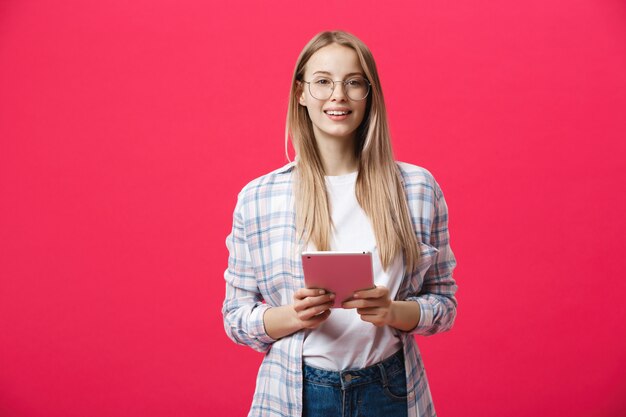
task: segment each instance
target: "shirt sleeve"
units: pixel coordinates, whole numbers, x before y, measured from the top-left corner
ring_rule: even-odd
[[[423,284],[419,292],[405,299],[415,301],[419,304],[421,313],[419,323],[410,333],[428,336],[450,330],[456,317],[457,301],[455,297],[457,286],[452,274],[456,264],[456,260],[449,243],[448,216],[448,209],[443,194],[435,182],[434,207],[434,215],[430,233],[430,246],[422,244],[427,250],[422,250],[421,256],[433,257],[429,262],[430,265],[424,274]],[[414,273],[422,273],[418,270]]]
[[[234,213],[232,230],[225,241],[229,252],[228,267],[224,274],[226,285],[226,292],[222,310],[226,334],[235,342],[242,345],[246,345],[260,352],[266,352],[275,340],[268,335],[264,327],[263,316],[269,306],[263,302],[263,298],[258,288],[255,271],[246,237],[242,212],[242,199],[240,194]]]

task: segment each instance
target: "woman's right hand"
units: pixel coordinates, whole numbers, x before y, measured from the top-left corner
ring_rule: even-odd
[[[267,335],[276,340],[294,333],[303,329],[314,329],[320,326],[330,315],[330,309],[333,304],[335,295],[324,290],[301,288],[295,292],[293,304],[269,308],[265,312],[263,318],[264,325]]]
[[[293,308],[294,309],[301,328],[310,329],[315,329],[321,325],[329,316],[331,312],[330,308],[333,306],[335,295],[322,289],[315,289],[301,288],[295,292]]]

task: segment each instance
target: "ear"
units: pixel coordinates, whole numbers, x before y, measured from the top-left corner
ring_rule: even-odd
[[[298,98],[299,104],[305,107],[306,107],[305,97],[305,91],[303,87],[303,85],[301,81],[296,81],[298,87],[297,88],[296,93],[298,96]]]

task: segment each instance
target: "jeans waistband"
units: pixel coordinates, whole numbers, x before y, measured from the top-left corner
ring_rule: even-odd
[[[360,385],[382,380],[385,384],[387,379],[395,375],[400,371],[404,372],[405,368],[403,350],[402,349],[386,359],[376,364],[360,369],[353,369],[338,371],[333,371],[316,368],[305,364],[303,367],[304,377],[305,381],[318,384],[346,388],[353,386]]]

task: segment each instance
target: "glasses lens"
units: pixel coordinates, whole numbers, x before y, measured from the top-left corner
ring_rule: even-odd
[[[351,100],[357,101],[362,100],[367,97],[370,87],[369,83],[365,79],[361,78],[353,78],[345,81],[345,89],[346,93]]]
[[[313,97],[319,100],[324,100],[328,99],[332,95],[333,87],[333,82],[331,79],[324,77],[317,77],[310,82],[309,85],[310,92]]]

